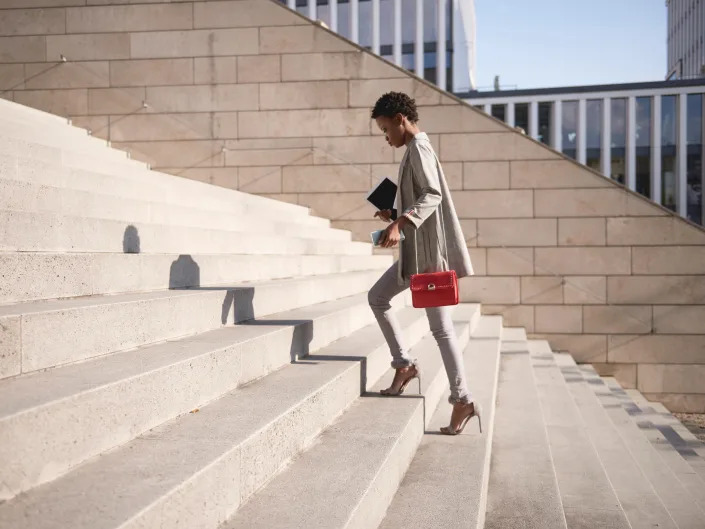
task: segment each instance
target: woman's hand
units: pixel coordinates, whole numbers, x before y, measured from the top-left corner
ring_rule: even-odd
[[[392,210],[380,210],[375,213],[374,217],[377,218],[377,217],[386,222],[390,222],[391,220]]]
[[[384,231],[380,237],[379,246],[385,248],[392,248],[398,245],[401,239],[401,235],[400,230],[408,220],[404,215],[390,224]]]

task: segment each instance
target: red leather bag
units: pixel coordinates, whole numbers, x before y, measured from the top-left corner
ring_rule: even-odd
[[[415,274],[411,276],[411,282],[410,286],[412,294],[412,303],[415,308],[423,308],[454,305],[459,303],[458,285],[456,272],[453,270],[440,272],[420,274]]]
[[[415,308],[424,308],[455,305],[459,304],[459,299],[457,275],[455,270],[451,270],[418,274],[418,249],[416,245],[416,237],[414,234],[414,241],[416,256],[417,273],[412,275],[410,279],[410,287],[412,295],[412,303]],[[443,204],[439,204],[438,209],[441,216],[441,225],[446,256],[445,262],[448,263],[448,254],[446,237],[444,227],[444,221],[441,209]]]

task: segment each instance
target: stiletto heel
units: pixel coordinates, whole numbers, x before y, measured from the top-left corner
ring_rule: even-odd
[[[420,395],[422,394],[421,389],[421,376],[418,372],[416,377],[418,380],[418,394]]]
[[[451,425],[447,426],[440,429],[441,433],[448,435],[457,435],[463,432],[464,428],[472,417],[477,416],[479,424],[480,432],[482,434],[481,419],[481,410],[480,406],[473,402],[473,411],[462,419],[461,423],[458,429],[454,430]]]
[[[410,381],[414,379],[418,379],[419,387],[419,394],[421,394],[421,385],[420,372],[418,366],[415,364],[413,364],[414,374],[405,380],[400,387],[398,391],[394,392],[391,388],[381,390],[380,394],[386,396],[399,396],[403,394],[406,388]]]

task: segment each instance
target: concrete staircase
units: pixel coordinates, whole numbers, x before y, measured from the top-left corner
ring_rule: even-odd
[[[419,397],[413,384],[402,398],[382,398],[378,391],[392,379],[387,348],[367,304],[366,291],[391,261],[303,208],[155,172],[56,117],[0,100],[0,529],[270,528],[581,527],[705,527],[705,449],[666,411],[562,354],[554,355],[546,342],[530,341],[522,329],[503,328],[501,316],[481,316],[479,305],[461,305],[453,312],[473,395],[484,411],[482,435],[474,418],[460,437],[436,434],[449,417],[447,378],[425,316],[401,296],[394,306],[423,371]]]

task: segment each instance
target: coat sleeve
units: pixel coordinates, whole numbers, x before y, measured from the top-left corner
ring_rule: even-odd
[[[421,189],[420,195],[415,203],[404,211],[403,215],[407,217],[416,228],[420,227],[423,222],[435,212],[442,200],[440,181],[436,160],[434,154],[428,147],[421,145],[415,145],[409,153],[414,183]]]

